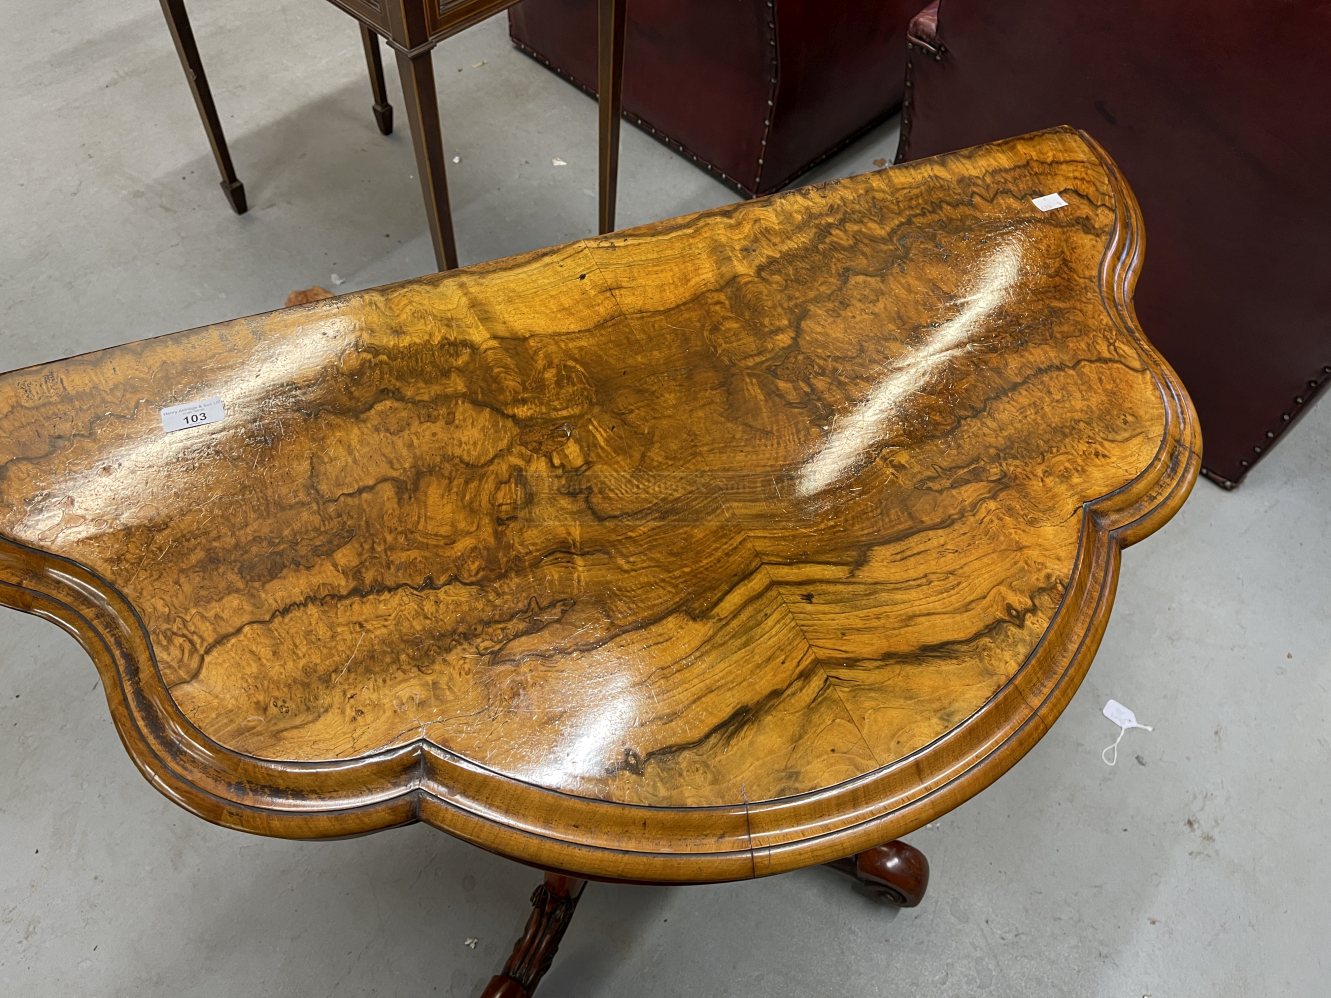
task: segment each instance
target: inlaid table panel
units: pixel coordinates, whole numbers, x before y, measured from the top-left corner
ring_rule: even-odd
[[[122,346],[0,376],[0,602],[49,617],[75,634],[99,666],[120,736],[144,775],[179,804],[222,825],[291,837],[341,836],[422,820],[491,850],[568,874],[662,882],[718,881],[769,874],[853,854],[916,828],[990,784],[1040,738],[1069,700],[1095,652],[1112,603],[1120,549],[1156,529],[1181,505],[1197,474],[1200,439],[1186,392],[1137,327],[1129,304],[1143,245],[1136,203],[1103,152],[1078,132],[1060,129],[450,273]],[[161,409],[218,398],[225,413],[164,433]],[[1066,204],[1043,212],[1032,199],[1057,193]]]
[[[385,31],[389,28],[389,19],[388,14],[380,0],[330,0],[334,5],[351,14],[358,19]]]
[[[514,0],[425,0],[426,24],[431,36],[444,36],[449,35],[505,10],[513,4]]]

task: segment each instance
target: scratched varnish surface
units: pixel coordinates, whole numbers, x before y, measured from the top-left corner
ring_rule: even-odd
[[[419,760],[472,772],[469,809],[497,827],[528,825],[508,794],[551,792],[541,834],[577,845],[587,837],[557,813],[569,797],[644,807],[640,848],[659,854],[705,850],[737,810],[789,798],[815,801],[797,824],[772,820],[774,843],[853,829],[911,804],[911,827],[928,816],[914,798],[967,776],[966,797],[1011,764],[1039,733],[1080,677],[1108,613],[1117,546],[1171,515],[1195,476],[1196,429],[1186,397],[1135,327],[1125,303],[1135,276],[1136,210],[1119,179],[1078,133],[1061,130],[443,275],[111,349],[0,377],[0,535],[8,539],[0,600],[32,610],[36,592],[58,595],[61,557],[87,569],[102,612],[145,639],[143,651],[89,648],[110,682],[113,712],[136,762],[176,798],[217,821],[282,834],[340,833],[336,811],[423,796],[449,801],[448,778]],[[379,823],[423,817],[512,855],[575,867],[574,855],[487,837],[413,801]],[[226,405],[222,422],[164,434],[161,408],[216,397]],[[1045,643],[1030,689],[1060,691],[1049,703],[1007,691]],[[896,797],[836,791],[890,770]],[[652,815],[663,808],[714,808],[712,821],[674,814],[671,832]],[[404,759],[399,777],[337,763]],[[271,809],[312,815],[307,829],[269,823]],[[580,869],[644,876],[628,859]],[[1042,213],[1030,199],[1054,191],[1068,204]],[[300,771],[304,790],[285,792],[282,780]]]

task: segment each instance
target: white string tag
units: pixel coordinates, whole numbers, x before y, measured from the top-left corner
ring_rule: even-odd
[[[1105,748],[1102,753],[1102,760],[1111,767],[1116,764],[1118,746],[1128,728],[1139,728],[1149,731],[1153,731],[1152,727],[1138,722],[1134,712],[1114,699],[1109,699],[1103,710],[1104,715],[1120,728],[1119,735],[1113,744]]]

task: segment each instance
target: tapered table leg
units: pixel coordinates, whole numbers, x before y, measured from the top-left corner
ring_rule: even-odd
[[[221,125],[204,71],[183,0],[160,0],[161,6],[221,175],[221,187],[236,214],[244,214],[248,209],[243,185],[237,177],[229,153]]]
[[[437,262],[441,270],[454,269],[458,264],[448,195],[442,137],[430,49],[409,56],[401,51],[396,52],[408,121],[411,134]]]
[[[612,231],[615,226],[617,183],[622,105],[626,0],[598,0],[598,51],[599,183],[598,226],[601,233]]]
[[[378,35],[366,25],[360,24],[360,31],[368,69],[374,102],[372,108],[378,128],[383,135],[391,135],[393,124],[392,107],[388,100]]]
[[[501,974],[491,979],[480,998],[530,998],[542,977],[548,970],[587,881],[554,874],[547,874],[544,883],[536,888],[532,896],[533,909],[523,935],[518,941]]]
[[[929,877],[929,864],[923,853],[905,842],[896,840],[845,859],[835,861],[826,865],[855,878],[870,895],[883,902],[913,908],[920,903],[927,889]]]

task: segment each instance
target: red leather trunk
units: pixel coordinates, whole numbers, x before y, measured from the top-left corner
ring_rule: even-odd
[[[625,48],[624,116],[749,197],[778,190],[894,112],[903,98],[905,29],[921,0],[845,0],[836,4],[810,0],[629,0]],[[596,92],[596,0],[528,0],[509,9],[510,35],[519,48],[589,93]]]
[[[947,0],[924,11],[912,25],[907,75],[908,87],[898,159],[914,159],[1059,124],[1080,126],[1102,143],[1123,170],[1143,209],[1148,242],[1135,305],[1143,329],[1178,371],[1195,401],[1205,442],[1204,474],[1228,488],[1238,483],[1331,380],[1331,204],[1327,180],[1331,154],[1331,3],[1326,0],[1228,0],[1127,0],[1112,4],[1041,0],[998,4],[988,0]]]

